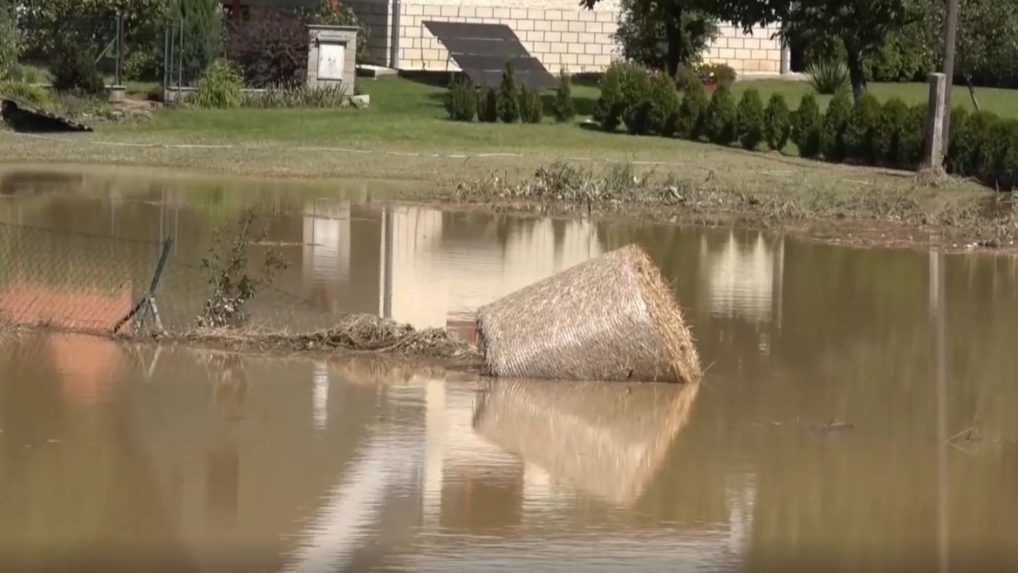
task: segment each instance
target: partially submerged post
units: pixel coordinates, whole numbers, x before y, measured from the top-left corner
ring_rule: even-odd
[[[929,106],[925,137],[924,153],[922,164],[922,170],[940,174],[943,169],[945,143],[944,136],[944,123],[947,112],[946,107],[946,76],[942,73],[932,73],[929,77]]]
[[[346,96],[354,96],[355,90],[357,38],[358,28],[354,26],[308,25],[309,43],[307,74],[307,86],[312,87],[339,87]]]

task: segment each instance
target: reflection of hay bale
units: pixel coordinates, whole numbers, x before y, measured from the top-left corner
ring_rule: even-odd
[[[557,382],[527,380],[493,382],[476,409],[474,425],[478,433],[499,446],[546,470],[553,477],[569,480],[581,489],[627,506],[636,502],[657,474],[675,436],[687,423],[699,385],[678,386],[659,384],[608,384]]]
[[[635,246],[629,246],[581,264],[514,293],[480,309],[478,322],[488,366],[494,376],[584,380],[696,382],[701,377],[701,370],[691,334],[657,268],[643,250]]]

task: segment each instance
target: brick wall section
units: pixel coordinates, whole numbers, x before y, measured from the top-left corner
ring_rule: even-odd
[[[457,70],[444,47],[423,25],[423,21],[445,21],[506,24],[513,30],[530,53],[541,61],[554,74],[564,68],[573,73],[601,71],[622,54],[613,36],[617,28],[618,4],[611,0],[602,0],[593,11],[580,8],[576,0],[401,0],[399,9],[399,68],[405,70]],[[705,61],[732,65],[740,74],[778,73],[780,66],[780,42],[771,38],[773,30],[763,29],[746,34],[734,26],[722,25],[720,37],[706,50]],[[393,38],[393,0],[348,0],[368,31],[368,50],[361,60],[381,65],[389,65]]]
[[[773,37],[779,30],[777,26],[755,29],[747,35],[739,27],[728,25],[719,25],[719,36],[708,48],[703,60],[710,63],[724,63],[730,65],[740,74],[776,74],[780,72],[781,52],[781,40]]]

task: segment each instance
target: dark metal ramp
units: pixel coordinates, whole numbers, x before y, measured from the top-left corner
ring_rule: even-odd
[[[532,89],[545,89],[557,86],[556,78],[547,71],[538,59],[530,55],[513,31],[507,25],[425,21],[423,25],[447,48],[450,57],[475,84],[491,87],[498,87],[506,63],[511,63],[518,82]]]
[[[0,94],[0,117],[17,131],[69,131],[88,132],[93,131],[91,127],[69,118],[38,108],[30,103],[16,97]]]

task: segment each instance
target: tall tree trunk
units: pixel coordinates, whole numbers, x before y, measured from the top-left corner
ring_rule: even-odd
[[[666,3],[665,14],[665,28],[667,44],[666,69],[668,73],[671,77],[675,77],[683,57],[682,50],[682,10],[681,6],[677,5],[677,0],[673,0]]]
[[[857,100],[862,97],[866,90],[866,82],[861,51],[856,45],[845,42],[847,54],[847,62],[854,99]]]

